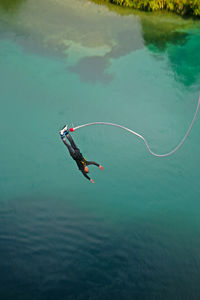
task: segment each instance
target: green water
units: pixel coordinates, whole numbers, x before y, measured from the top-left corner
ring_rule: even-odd
[[[1,193],[0,210],[0,267],[2,287],[0,291],[0,299],[180,299],[198,299],[200,295],[199,280],[200,259],[199,254],[200,215],[199,166],[200,161],[199,116],[184,146],[171,157],[161,159],[150,156],[143,143],[134,136],[115,128],[98,126],[81,129],[72,135],[88,160],[95,160],[104,166],[104,172],[91,167],[90,175],[95,181],[94,186],[81,175],[59,137],[58,132],[65,123],[77,125],[94,121],[114,122],[128,127],[145,136],[155,153],[164,153],[173,149],[184,135],[192,119],[196,107],[200,89],[200,23],[191,19],[185,20],[173,15],[147,14],[101,6],[88,1],[35,0],[7,2],[0,0],[0,63],[1,107],[0,112],[1,128],[0,189]]]

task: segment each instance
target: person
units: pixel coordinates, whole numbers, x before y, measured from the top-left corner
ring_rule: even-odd
[[[71,156],[76,162],[77,165],[79,169],[82,173],[90,182],[94,183],[93,179],[92,179],[88,176],[89,170],[88,166],[90,165],[94,165],[98,167],[102,170],[104,169],[103,166],[102,166],[97,163],[93,161],[88,161],[84,158],[82,154],[69,133],[69,131],[67,126],[66,124],[60,132],[59,131],[62,140],[68,149]],[[67,138],[70,143],[70,144],[66,141],[65,137],[67,137]]]

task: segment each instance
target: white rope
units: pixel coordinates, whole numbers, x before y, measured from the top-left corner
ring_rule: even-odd
[[[194,124],[195,120],[196,119],[200,104],[200,95],[199,97],[196,110],[194,116],[190,125],[186,133],[178,145],[171,151],[165,154],[157,154],[152,151],[149,146],[146,139],[141,135],[130,129],[120,125],[114,123],[106,122],[94,122],[81,125],[73,128],[75,130],[88,126],[95,125],[108,125],[118,127],[127,131],[135,135],[139,138],[143,140],[147,148],[150,153],[151,154],[157,157],[165,157],[169,156],[173,154],[182,146],[190,132]]]

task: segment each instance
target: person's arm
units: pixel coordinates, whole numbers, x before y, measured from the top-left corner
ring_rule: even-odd
[[[82,171],[81,169],[82,174],[89,180],[93,183],[95,182],[87,175],[87,174],[84,170]]]
[[[97,167],[101,166],[99,164],[93,161],[86,161],[86,165],[96,165]]]
[[[84,170],[81,170],[82,174],[89,180],[90,180],[90,178]]]
[[[94,165],[98,167],[102,170],[104,169],[103,166],[102,166],[97,163],[93,161],[88,161],[87,160],[86,165]]]

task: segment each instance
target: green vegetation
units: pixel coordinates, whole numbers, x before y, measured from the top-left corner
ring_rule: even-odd
[[[181,15],[187,15],[200,16],[200,0],[107,0],[107,2],[108,2],[122,6],[148,11],[151,11],[166,10],[175,12]]]

